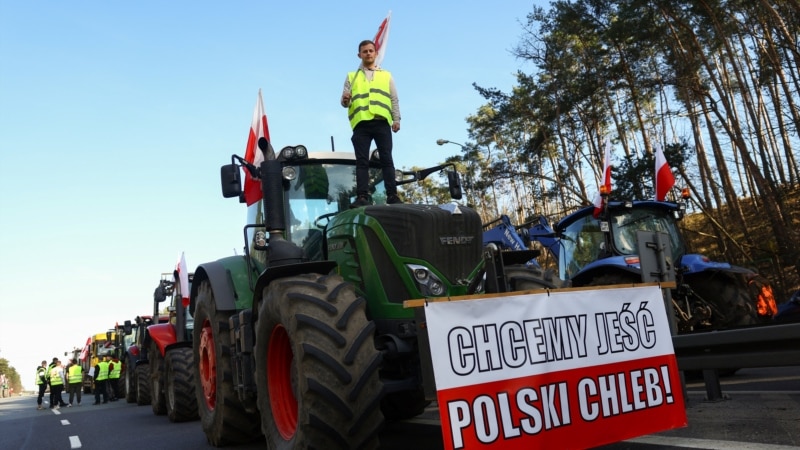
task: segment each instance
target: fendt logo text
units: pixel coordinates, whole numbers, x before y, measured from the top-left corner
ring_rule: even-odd
[[[470,244],[473,240],[475,236],[444,236],[439,237],[441,245],[463,245]]]

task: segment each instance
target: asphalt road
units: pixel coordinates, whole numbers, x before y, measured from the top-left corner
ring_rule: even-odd
[[[670,448],[779,450],[800,447],[800,367],[742,369],[734,376],[721,379],[726,400],[711,402],[705,401],[705,389],[701,380],[688,380],[687,385],[687,427],[645,436],[601,447],[602,450],[632,449],[649,450]],[[94,406],[91,398],[84,398],[84,405],[57,410],[36,410],[35,396],[0,399],[0,449],[91,449],[140,450],[213,448],[207,443],[199,422],[172,423],[164,416],[155,416],[149,407],[128,404],[123,401]],[[388,425],[381,435],[382,450],[416,449],[423,450],[443,448],[437,410],[434,404],[421,416],[409,421]],[[265,444],[257,442],[236,449],[264,449]]]

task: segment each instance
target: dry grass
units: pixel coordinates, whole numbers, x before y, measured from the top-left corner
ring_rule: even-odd
[[[778,258],[777,245],[769,221],[764,218],[765,210],[757,199],[745,198],[740,200],[747,225],[747,240],[743,230],[737,230],[730,226],[731,221],[721,221],[723,239],[719,238],[714,224],[705,213],[697,213],[687,214],[681,224],[690,252],[705,255],[716,261],[724,261],[754,269],[771,280],[776,293],[776,299],[780,302],[787,300],[790,294],[800,288],[800,259],[788,264],[782,264]],[[784,193],[783,201],[791,220],[790,234],[794,237],[792,248],[796,255],[800,255],[800,187]],[[726,217],[724,207],[720,214],[712,215]]]

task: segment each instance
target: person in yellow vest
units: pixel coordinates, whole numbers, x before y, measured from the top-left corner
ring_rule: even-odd
[[[107,383],[107,388],[109,399],[109,401],[117,401],[118,399],[117,395],[119,391],[119,382],[121,374],[122,368],[122,363],[117,356],[113,356],[109,364],[109,377]]]
[[[361,64],[355,72],[348,72],[340,101],[342,107],[348,108],[348,116],[353,133],[351,138],[356,158],[357,199],[350,205],[351,209],[371,204],[369,193],[369,154],[370,144],[374,139],[379,155],[388,204],[403,203],[397,195],[395,172],[392,154],[392,133],[400,131],[400,113],[398,95],[391,72],[382,69],[376,65],[376,48],[374,42],[366,39],[359,44],[358,56],[361,60]]]
[[[94,372],[93,374],[95,389],[94,388],[95,400],[94,405],[101,404],[100,400],[102,395],[102,404],[108,403],[108,396],[106,386],[109,374],[109,363],[106,359],[101,359],[94,368]]]
[[[67,376],[69,397],[68,402],[69,406],[73,406],[73,400],[76,396],[78,406],[81,404],[83,372],[83,367],[79,364],[77,359],[73,358],[67,369]]]
[[[58,409],[62,406],[67,406],[67,404],[63,401],[62,394],[66,380],[63,367],[60,360],[57,360],[55,366],[50,371],[50,409]]]
[[[47,388],[47,364],[46,360],[42,360],[41,364],[36,370],[36,385],[38,386],[37,409],[39,410],[43,409],[42,403],[45,392]]]

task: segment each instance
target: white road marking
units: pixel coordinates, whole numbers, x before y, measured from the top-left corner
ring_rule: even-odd
[[[666,446],[674,448],[692,448],[712,450],[735,450],[739,449],[756,450],[781,450],[798,449],[794,446],[746,442],[704,439],[658,436],[642,436],[642,437],[626,440],[626,442],[642,444]]]
[[[61,424],[64,425],[68,425],[71,423],[67,420],[61,420]]]
[[[82,445],[78,436],[70,436],[69,438],[71,447],[69,448],[74,449],[80,448],[83,446]]]

